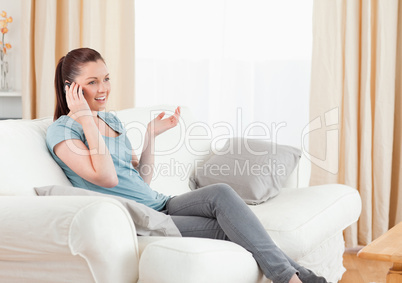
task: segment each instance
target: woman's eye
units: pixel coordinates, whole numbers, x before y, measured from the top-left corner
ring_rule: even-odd
[[[110,80],[110,78],[108,77],[106,78],[105,79],[106,82]]]
[[[95,84],[95,81],[92,81],[87,84],[91,84],[89,85],[94,84]]]

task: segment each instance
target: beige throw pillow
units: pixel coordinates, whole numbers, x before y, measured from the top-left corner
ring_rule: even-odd
[[[194,189],[217,183],[225,183],[231,186],[247,204],[260,204],[277,195],[285,182],[297,165],[301,156],[301,150],[290,146],[273,143],[255,139],[233,138],[227,141],[222,149],[209,157],[202,166],[195,166],[194,174],[190,179],[190,187]]]
[[[38,196],[94,196],[109,197],[118,200],[128,211],[134,223],[138,235],[145,236],[170,236],[181,237],[181,234],[177,227],[170,216],[155,210],[133,200],[128,199],[112,195],[104,194],[84,189],[74,187],[66,186],[52,185],[54,186],[36,187],[34,188]]]

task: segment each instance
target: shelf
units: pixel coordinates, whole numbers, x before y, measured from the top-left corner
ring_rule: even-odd
[[[0,90],[0,119],[9,118],[20,118],[22,115],[22,103],[21,92],[19,91],[1,92]]]
[[[0,97],[21,97],[21,92],[17,91],[11,91],[7,92],[3,91],[0,91]]]

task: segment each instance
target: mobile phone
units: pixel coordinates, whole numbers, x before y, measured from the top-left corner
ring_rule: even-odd
[[[66,85],[67,86],[70,88],[71,87],[71,83],[69,82],[65,82],[64,87],[64,94],[66,92],[65,89]],[[82,93],[84,96],[84,92],[82,89]]]

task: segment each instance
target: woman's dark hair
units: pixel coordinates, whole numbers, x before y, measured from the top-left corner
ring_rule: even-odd
[[[86,63],[91,62],[95,62],[101,59],[105,64],[105,62],[101,55],[95,50],[88,48],[78,48],[71,51],[60,59],[56,68],[55,77],[56,104],[54,116],[54,120],[57,120],[60,116],[68,114],[70,110],[67,105],[66,98],[64,91],[65,87],[64,86],[65,81],[74,82],[76,77],[80,75],[82,66]]]

